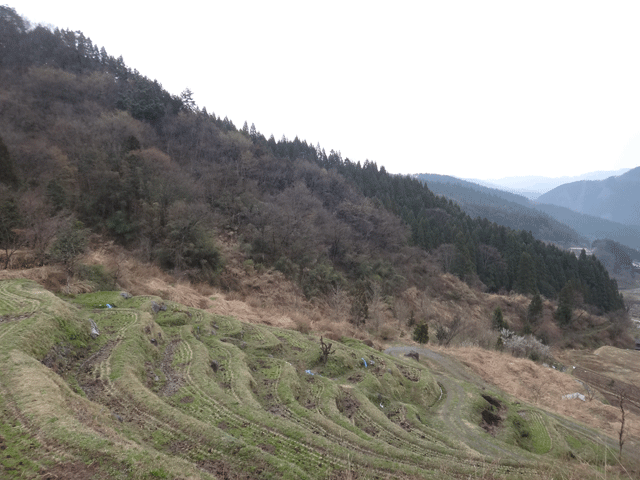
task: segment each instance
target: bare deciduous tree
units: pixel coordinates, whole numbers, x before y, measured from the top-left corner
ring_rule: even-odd
[[[591,386],[588,384],[583,382],[583,386],[585,387],[585,397],[586,397],[588,401],[592,401],[595,397],[595,389]]]
[[[43,195],[35,191],[27,191],[21,198],[20,204],[19,208],[22,216],[25,220],[25,240],[29,246],[34,251],[36,262],[41,265],[44,261],[46,252],[55,237],[57,232],[62,229],[66,220],[59,214],[54,216],[50,216],[48,211],[49,207],[45,204]]]
[[[332,349],[332,343],[325,344],[323,340],[323,337],[321,335],[320,341],[322,353],[322,360],[325,365],[327,363],[329,354],[334,353],[335,353],[335,349],[333,352]]]
[[[466,327],[466,324],[460,316],[456,315],[451,321],[440,321],[436,323],[436,337],[440,345],[448,346],[453,339],[459,334],[463,332]]]
[[[452,263],[455,257],[455,248],[453,244],[443,244],[436,248],[433,253],[439,260],[443,270],[446,273],[450,272]]]
[[[625,427],[625,421],[626,407],[625,403],[627,398],[627,391],[623,388],[619,388],[616,393],[617,398],[621,416],[620,419],[621,423],[619,433],[619,456],[621,459],[622,453],[622,449],[626,439],[628,427],[626,430]]]

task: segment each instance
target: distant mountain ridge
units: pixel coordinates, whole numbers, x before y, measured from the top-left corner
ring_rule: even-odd
[[[561,222],[576,230],[591,241],[608,238],[616,241],[631,248],[640,249],[640,226],[627,225],[597,217],[576,212],[565,207],[549,204],[537,203],[533,202],[531,207],[546,213]]]
[[[534,209],[527,198],[497,189],[489,188],[453,177],[433,174],[417,174],[416,178],[426,183],[429,189],[435,193],[456,201],[465,212],[472,217],[485,218],[500,225],[519,230],[531,231],[535,238],[543,241],[555,243],[566,247],[589,244],[590,240],[571,227],[558,221],[545,212]]]
[[[523,196],[501,190],[497,188],[491,188],[450,176],[431,174],[419,174],[414,176],[427,184],[430,190],[453,200],[460,204],[464,211],[473,217],[478,216],[486,218],[499,224],[532,232],[536,238],[567,246],[571,244],[586,246],[595,240],[608,238],[634,249],[640,249],[640,226],[627,225],[591,215],[583,214],[562,206],[531,201]],[[550,218],[558,223],[550,223]],[[543,214],[538,216],[535,212]]]
[[[536,201],[543,203],[565,207],[577,212],[586,214],[628,225],[640,226],[640,167],[637,167],[619,176],[613,176],[603,180],[585,180],[562,185],[540,196]]]
[[[602,180],[614,176],[618,176],[627,173],[632,168],[624,168],[619,170],[590,172],[576,176],[551,177],[541,176],[515,176],[496,179],[481,180],[477,179],[465,179],[467,181],[491,188],[498,189],[523,196],[531,200],[537,199],[538,197],[559,186],[569,183],[585,180]]]

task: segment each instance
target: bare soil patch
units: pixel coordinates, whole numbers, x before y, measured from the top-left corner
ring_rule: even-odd
[[[7,323],[9,322],[22,320],[30,317],[34,314],[32,313],[25,313],[27,314],[17,315],[8,315],[0,316],[0,323]]]
[[[63,463],[40,471],[39,476],[40,480],[58,480],[62,479],[69,480],[84,480],[92,478],[99,473],[98,463],[92,463],[88,465],[81,461],[76,462],[68,463]]]
[[[397,367],[400,371],[404,377],[413,382],[418,382],[420,378],[420,375],[418,370],[413,368],[407,367],[403,366],[405,365],[398,364]]]
[[[163,358],[160,367],[166,379],[166,381],[158,393],[159,396],[170,396],[176,393],[185,383],[185,381],[182,375],[172,367],[173,357],[181,340],[177,339],[174,339],[167,345],[163,354]]]
[[[360,402],[352,395],[347,391],[343,389],[341,395],[336,398],[336,405],[339,411],[348,418],[352,418],[356,414],[360,407]]]
[[[482,396],[490,405],[482,410],[481,415],[482,420],[480,426],[486,431],[492,435],[495,435],[502,425],[504,408],[501,402],[488,394],[483,394]]]

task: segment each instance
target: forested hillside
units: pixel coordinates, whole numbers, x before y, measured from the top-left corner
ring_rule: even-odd
[[[266,139],[253,125],[236,128],[231,122],[195,105],[188,89],[178,97],[96,46],[80,32],[30,28],[14,10],[0,6],[0,162],[2,175],[0,240],[7,265],[16,249],[26,245],[36,252],[36,262],[60,261],[72,268],[72,260],[90,231],[105,235],[168,270],[233,289],[233,281],[221,273],[225,265],[216,243],[222,234],[236,241],[249,262],[278,269],[299,284],[308,298],[324,296],[339,287],[347,290],[354,305],[353,316],[366,319],[366,301],[375,284],[388,296],[412,286],[423,287],[429,259],[436,258],[444,270],[491,292],[539,293],[553,299],[570,283],[593,308],[606,313],[624,306],[616,285],[597,258],[574,255],[535,239],[530,232],[513,230],[480,218],[473,219],[452,202],[431,192],[419,179],[389,174],[371,161],[355,162],[299,139]]]
[[[640,248],[640,226],[631,225],[627,225],[591,215],[579,213],[568,208],[550,204],[540,203],[534,203],[532,207],[546,213],[561,222],[564,223],[592,241],[597,239],[610,238],[631,248],[636,249]]]
[[[640,263],[640,251],[628,247],[610,239],[599,240],[594,241],[592,247],[594,253],[607,268],[617,274],[627,273],[635,277],[635,270],[633,263]]]
[[[443,195],[457,202],[466,213],[473,218],[486,218],[500,225],[519,230],[528,230],[539,240],[559,245],[566,248],[578,245],[589,245],[589,240],[571,228],[548,215],[534,209],[525,197],[511,193],[486,187],[452,177],[432,174],[420,174],[415,177],[426,183],[427,187],[436,194]]]
[[[501,225],[516,229],[530,230],[537,239],[567,247],[582,245],[586,246],[597,239],[612,239],[633,249],[640,249],[640,226],[629,225],[582,213],[561,206],[529,200],[523,196],[448,176],[431,174],[419,174],[415,177],[425,182],[430,190],[437,194],[445,196],[459,203],[465,212],[473,217],[485,217]]]

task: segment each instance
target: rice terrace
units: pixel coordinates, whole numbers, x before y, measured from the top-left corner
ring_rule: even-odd
[[[329,351],[323,359],[320,339],[314,334],[250,323],[150,296],[130,296],[119,292],[97,292],[59,298],[30,280],[4,280],[0,282],[0,468],[1,478],[147,478],[190,479],[311,478],[325,479],[440,478],[633,478],[632,467],[638,460],[637,444],[632,438],[625,448],[625,467],[618,466],[618,441],[578,422],[519,400],[489,384],[453,356],[423,348],[393,347],[383,353],[356,339],[322,340]]]

